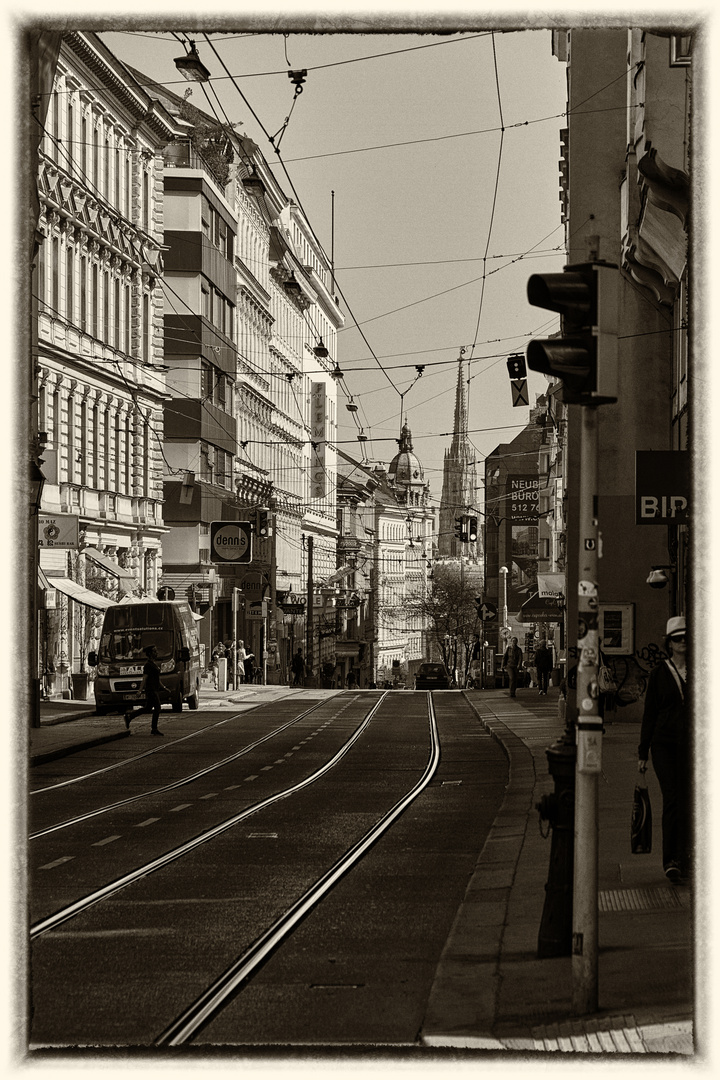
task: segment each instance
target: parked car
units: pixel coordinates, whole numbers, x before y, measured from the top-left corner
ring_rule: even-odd
[[[449,681],[448,676],[442,664],[432,663],[425,663],[420,666],[415,676],[415,688],[419,690],[436,690],[449,688]]]

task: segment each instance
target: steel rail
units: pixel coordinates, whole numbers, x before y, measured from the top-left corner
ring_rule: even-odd
[[[136,755],[129,757],[80,776],[70,778],[42,788],[36,788],[28,793],[31,795],[48,792],[80,782],[139,761],[147,757],[158,753],[168,748],[212,730],[261,707],[261,705],[257,704],[248,709],[185,735]]]
[[[263,809],[298,792],[313,783],[337,764],[362,734],[389,691],[385,692],[369,712],[361,724],[333,757],[308,777],[286,789],[264,799],[161,856],[111,882],[30,927],[29,937],[31,941],[52,930],[141,879],[183,857]]]
[[[207,1025],[277,947],[348,871],[365,855],[368,850],[422,792],[436,772],[440,758],[440,746],[434,707],[429,691],[427,697],[430,732],[430,755],[424,774],[415,786],[405,795],[354,845],[327,871],[179,1016],[155,1039],[153,1046],[179,1046],[191,1041],[201,1028]]]
[[[52,833],[148,797],[179,788],[196,780],[236,760],[304,718],[315,710],[328,703],[322,701],[248,745],[239,751],[192,774],[162,786],[134,795],[66,820],[29,835],[29,840],[37,839]],[[170,743],[158,749],[166,749],[176,743]]]

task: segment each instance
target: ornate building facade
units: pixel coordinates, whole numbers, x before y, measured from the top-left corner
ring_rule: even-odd
[[[63,33],[38,157],[39,245],[35,276],[38,386],[37,421],[45,481],[40,508],[40,565],[43,607],[40,629],[40,671],[46,694],[70,693],[70,675],[81,672],[98,627],[103,598],[118,599],[128,593],[154,593],[161,570],[163,401],[165,393],[162,332],[163,148],[179,131],[173,120],[129,75],[93,33]]]

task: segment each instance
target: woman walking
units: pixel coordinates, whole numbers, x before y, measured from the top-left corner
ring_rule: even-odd
[[[673,617],[667,621],[665,647],[670,656],[651,671],[648,681],[638,752],[638,772],[645,773],[650,754],[662,794],[662,851],[664,872],[670,882],[676,884],[689,875],[691,856],[691,803],[690,790],[691,768],[691,743],[686,698],[687,668],[687,631],[685,617]]]

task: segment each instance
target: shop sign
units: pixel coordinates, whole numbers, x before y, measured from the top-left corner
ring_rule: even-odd
[[[636,525],[673,525],[686,524],[689,520],[691,489],[689,451],[636,451]]]
[[[38,547],[46,549],[68,548],[77,550],[79,546],[79,518],[75,515],[40,513],[38,517]]]
[[[540,482],[538,476],[526,475],[509,475],[507,479],[507,489],[508,517],[512,523],[537,523],[538,511],[539,490]]]

